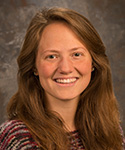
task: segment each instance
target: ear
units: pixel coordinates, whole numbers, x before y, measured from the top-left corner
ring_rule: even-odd
[[[95,69],[95,67],[93,65],[91,71],[93,72]]]
[[[38,76],[38,72],[36,68],[34,68],[33,71],[35,76]]]
[[[94,61],[92,61],[92,65],[91,72],[93,72],[95,70]]]

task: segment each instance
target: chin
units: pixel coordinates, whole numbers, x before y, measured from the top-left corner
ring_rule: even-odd
[[[60,96],[62,97],[57,97],[57,99],[64,101],[65,101],[78,100],[79,98],[79,96],[66,96],[64,97]]]

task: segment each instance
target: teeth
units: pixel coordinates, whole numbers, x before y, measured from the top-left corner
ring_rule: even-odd
[[[56,82],[61,83],[72,83],[76,81],[76,78],[71,78],[73,79],[56,79]]]

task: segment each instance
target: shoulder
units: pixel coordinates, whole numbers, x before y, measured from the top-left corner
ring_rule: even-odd
[[[0,149],[4,150],[8,149],[7,150],[24,149],[22,150],[31,149],[38,149],[38,146],[32,137],[32,136],[29,131],[25,124],[21,121],[17,120],[10,120],[12,121],[7,121],[0,126]]]
[[[120,126],[121,135],[123,139],[123,141],[122,146],[123,144],[123,149],[125,149],[125,139],[122,127]]]

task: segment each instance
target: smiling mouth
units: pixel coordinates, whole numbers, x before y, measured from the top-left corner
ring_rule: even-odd
[[[64,84],[74,83],[77,79],[78,78],[70,78],[66,79],[55,79],[55,82],[59,83]]]

